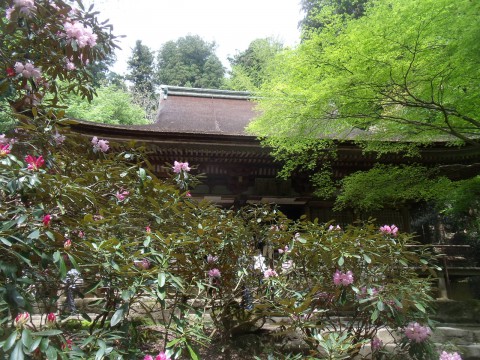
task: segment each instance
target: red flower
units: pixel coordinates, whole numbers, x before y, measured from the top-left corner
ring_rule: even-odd
[[[25,158],[25,160],[28,164],[28,170],[32,170],[35,171],[37,170],[44,165],[45,162],[42,156],[39,156],[37,159],[36,157],[31,155],[27,155]]]
[[[49,224],[51,221],[51,216],[50,214],[46,214],[43,218],[42,222],[45,227],[49,226]]]
[[[10,144],[6,144],[2,145],[0,143],[0,156],[4,156],[10,153]]]
[[[67,347],[69,350],[72,350],[73,341],[71,339],[67,339],[64,343],[61,344],[61,349],[65,351],[66,349],[67,351]]]
[[[7,68],[6,71],[7,77],[11,77],[15,76],[16,72],[15,73],[15,69],[10,67],[11,68]]]

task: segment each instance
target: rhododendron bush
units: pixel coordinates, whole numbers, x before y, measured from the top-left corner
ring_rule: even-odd
[[[238,333],[258,330],[270,318],[281,319],[282,334],[301,332],[313,358],[330,354],[338,358],[356,355],[363,345],[370,344],[376,356],[387,356],[383,343],[377,336],[381,328],[396,332],[400,350],[418,358],[439,357],[432,349],[430,341],[431,325],[428,318],[432,258],[392,224],[379,227],[369,223],[343,228],[332,224],[320,224],[303,219],[294,223],[272,206],[256,206],[239,209],[223,209],[204,201],[195,201],[188,190],[198,182],[194,165],[178,158],[170,167],[170,179],[159,179],[152,172],[143,148],[129,143],[118,144],[97,134],[87,136],[70,132],[67,119],[54,107],[61,92],[55,80],[67,81],[69,91],[78,91],[88,98],[93,94],[85,64],[101,58],[113,50],[114,38],[107,24],[99,24],[95,14],[78,5],[58,0],[15,0],[8,3],[1,21],[0,96],[8,100],[20,121],[14,132],[0,135],[0,353],[11,359],[36,358],[112,358],[198,358],[199,347],[207,345],[213,336],[227,341]],[[160,327],[155,338],[157,349],[149,349],[135,324],[138,318],[147,318]],[[88,324],[79,330],[69,327],[71,314]]]
[[[93,8],[85,9],[80,1],[47,0],[11,1],[7,0],[0,3],[0,26],[2,37],[0,59],[0,98],[7,98],[17,111],[26,111],[32,107],[55,106],[63,93],[72,91],[92,100],[94,89],[91,85],[91,75],[86,65],[101,61],[116,48],[115,37],[111,32],[112,28],[108,23],[100,23]]]

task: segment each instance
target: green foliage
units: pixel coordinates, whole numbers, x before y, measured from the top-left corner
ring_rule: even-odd
[[[163,44],[160,49],[157,56],[157,67],[156,80],[158,84],[204,88],[221,88],[225,71],[223,66],[215,53],[216,44],[206,42],[197,35],[188,35],[175,41],[169,41]]]
[[[109,71],[109,67],[110,67],[115,63],[116,59],[115,54],[112,53],[107,55],[102,61],[98,61],[94,63],[86,65],[86,70],[91,74],[92,78],[92,82],[93,86],[98,87],[103,84],[108,83],[110,79],[115,79],[116,74]]]
[[[229,59],[232,69],[228,81],[226,86],[234,90],[247,91],[256,91],[266,79],[268,66],[277,53],[283,50],[283,44],[272,38],[266,38],[264,39],[257,39],[251,42],[246,50],[239,52]]]
[[[146,117],[146,113],[144,109],[135,103],[132,94],[113,85],[100,87],[96,90],[97,96],[89,103],[79,96],[69,95],[66,100],[67,109],[65,114],[69,117],[110,124],[132,125],[135,124],[146,124],[150,122]]]
[[[140,92],[146,92],[154,95],[153,77],[154,79],[154,55],[148,46],[142,44],[141,40],[137,40],[136,44],[132,51],[132,55],[128,61],[128,68],[129,72],[125,79],[132,81],[135,91]]]
[[[373,211],[382,209],[387,207],[398,208],[406,205],[412,202],[427,202],[435,200],[441,200],[456,187],[451,181],[444,177],[438,177],[435,172],[424,167],[420,166],[404,166],[382,165],[377,164],[374,168],[368,171],[357,172],[346,177],[342,181],[342,185],[340,193],[336,199],[335,208],[340,209],[347,207],[362,211]]]
[[[475,26],[479,8],[467,0],[452,3],[448,1],[413,1],[375,2],[364,17],[349,20],[345,26],[340,22],[333,23],[304,43],[292,55],[284,58],[284,69],[272,75],[272,79],[265,87],[265,96],[260,101],[260,106],[264,113],[251,125],[251,130],[264,136],[281,136],[290,132],[312,138],[319,137],[353,138],[367,140],[398,140],[423,143],[442,139],[476,144],[478,136],[478,108],[474,103],[479,94],[475,84],[480,75],[475,59],[478,52],[478,32]],[[272,132],[274,119],[281,119],[279,132]]]
[[[4,133],[14,128],[15,122],[15,118],[12,110],[7,100],[6,99],[2,99],[1,101],[0,99],[0,133]]]
[[[308,3],[322,6],[321,13],[328,18],[321,30],[313,33],[297,49],[283,52],[276,59],[277,64],[264,84],[258,100],[261,115],[250,124],[249,129],[252,133],[261,136],[267,146],[273,147],[274,155],[280,159],[288,158],[287,173],[300,167],[319,170],[317,157],[298,156],[298,148],[309,147],[317,139],[325,139],[354,141],[364,149],[382,154],[394,152],[411,156],[418,155],[419,149],[435,142],[442,142],[447,145],[464,144],[479,147],[479,109],[476,103],[480,94],[476,85],[480,76],[477,58],[479,50],[477,19],[480,5],[467,0],[454,2],[448,1],[409,1],[371,1],[362,17],[341,16],[331,9],[341,3],[330,2],[327,7],[324,2]],[[318,151],[326,150],[324,143],[318,141]]]
[[[302,38],[306,39],[312,34],[326,27],[332,23],[332,19],[334,16],[341,17],[344,21],[350,18],[357,18],[364,15],[368,0],[301,0],[301,7],[305,14],[305,18],[301,20],[300,24],[302,31]]]

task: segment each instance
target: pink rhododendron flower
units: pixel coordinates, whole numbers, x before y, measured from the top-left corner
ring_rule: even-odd
[[[328,231],[337,231],[341,230],[341,227],[338,225],[335,226],[335,227],[332,225],[330,225],[328,229]]]
[[[219,278],[221,277],[221,273],[219,269],[215,268],[208,271],[208,273],[209,277],[214,278]]]
[[[392,224],[391,226],[385,225],[381,227],[380,226],[380,231],[385,234],[388,234],[394,236],[394,237],[397,236],[398,230],[398,228],[394,225]]]
[[[70,239],[67,239],[64,243],[64,249],[67,251],[71,249],[72,243]]]
[[[212,264],[217,262],[218,261],[218,257],[217,256],[213,256],[209,254],[207,257],[207,263]]]
[[[42,220],[43,224],[45,227],[49,226],[50,223],[52,218],[50,214],[46,214],[46,216],[45,214]]]
[[[185,195],[187,197],[191,197],[192,196],[190,192],[191,191],[187,191]]]
[[[174,173],[179,173],[182,171],[189,172],[191,169],[188,162],[180,162],[174,161],[174,165],[172,168]]]
[[[49,313],[47,316],[46,321],[46,325],[49,326],[53,326],[56,322],[56,315],[53,313]]]
[[[27,163],[28,164],[27,169],[30,170],[34,171],[38,170],[43,166],[45,162],[42,156],[36,157],[31,155],[27,155],[25,158],[25,160]]]
[[[52,8],[58,11],[59,10],[61,9],[51,0],[49,2],[49,3]]]
[[[146,226],[145,229],[146,233],[149,234],[151,233],[151,229],[150,226]]]
[[[160,352],[159,354],[154,357],[156,358],[154,358],[150,355],[146,355],[143,360],[170,360],[170,356],[169,358],[164,352]]]
[[[6,9],[5,15],[8,20],[12,19],[11,18],[11,15],[14,10],[14,8],[12,7],[10,7]]]
[[[265,271],[264,272],[264,277],[267,278],[274,277],[278,277],[278,275],[276,271],[270,268]]]
[[[65,136],[57,132],[53,136],[54,142],[55,140],[56,145],[62,145],[66,138]]]
[[[30,315],[28,312],[24,312],[19,314],[18,314],[15,319],[14,322],[16,328],[22,328],[30,319]]]
[[[12,145],[17,141],[13,138],[7,138],[5,134],[0,134],[0,144],[8,144]],[[16,130],[15,128],[15,132],[17,132]]]
[[[120,192],[118,190],[115,196],[120,201],[126,200],[125,199],[129,194],[129,192],[127,191]]]
[[[444,351],[442,351],[442,352],[440,355],[439,360],[462,360],[461,356],[456,352],[452,353],[448,353]]]
[[[362,299],[367,298],[371,296],[372,297],[376,296],[380,292],[375,288],[371,288],[364,287],[360,288],[360,293],[355,296],[359,299]]]
[[[431,334],[431,329],[427,326],[423,326],[421,325],[417,322],[410,322],[403,330],[404,332],[406,337],[410,340],[419,343],[425,341]]]
[[[76,67],[74,63],[67,59],[66,62],[65,68],[70,71],[75,70]]]
[[[10,148],[10,144],[3,144],[5,145],[0,145],[0,156],[5,156],[11,152]]]
[[[163,352],[160,352],[155,358],[155,360],[170,360],[170,357],[166,357],[168,356]]]
[[[36,10],[36,7],[34,3],[34,0],[14,0],[14,6],[9,13],[7,8],[7,19],[10,19],[11,15],[11,13],[14,9],[18,9],[20,14],[27,17],[30,17],[32,13]]]
[[[39,68],[34,67],[33,63],[28,62],[24,64],[20,62],[16,62],[14,66],[15,70],[17,74],[21,74],[24,78],[32,78],[37,80],[41,77],[41,73]]]
[[[341,286],[339,285],[346,286],[351,284],[354,282],[353,273],[350,271],[345,272],[347,273],[337,270],[336,271],[333,276],[333,281],[336,286]]]
[[[94,152],[100,151],[103,152],[107,152],[109,148],[109,144],[108,146],[109,141],[102,139],[98,139],[95,135],[90,142],[93,144],[93,148]]]
[[[82,48],[88,45],[92,47],[96,45],[97,35],[93,33],[93,29],[89,28],[78,22],[74,21],[72,22],[66,22],[63,24],[65,32],[65,38],[68,40],[75,40],[79,48]]]
[[[383,341],[379,339],[379,338],[375,336],[372,340],[371,343],[371,347],[373,351],[376,351],[380,349],[384,346]]]

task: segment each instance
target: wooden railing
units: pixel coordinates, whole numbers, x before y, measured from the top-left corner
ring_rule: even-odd
[[[440,265],[442,269],[442,278],[439,277],[439,290],[442,297],[450,297],[451,293],[451,283],[452,279],[457,279],[480,275],[480,268],[476,263],[472,255],[472,249],[470,245],[433,244],[431,246],[434,252],[438,257]]]

